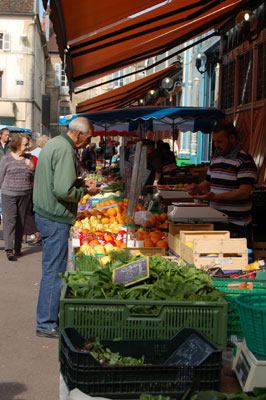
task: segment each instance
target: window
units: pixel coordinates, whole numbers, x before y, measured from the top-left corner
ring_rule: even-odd
[[[61,101],[59,107],[59,113],[62,117],[63,116],[71,114],[70,105],[70,103],[66,101]]]
[[[4,72],[0,71],[0,97],[2,97],[2,77],[3,73]]]
[[[0,49],[3,50],[9,51],[10,49],[10,34],[9,34],[0,33]]]
[[[124,69],[123,70],[117,71],[114,73],[108,76],[108,80],[116,79],[115,81],[108,83],[108,89],[112,89],[120,87],[126,84],[130,83],[130,76],[123,78],[123,76],[130,73],[131,71],[130,67]]]
[[[66,75],[64,69],[63,64],[55,64],[55,86],[68,87],[68,83]]]
[[[252,84],[252,52],[250,51],[239,56],[239,65],[238,82],[239,88],[238,99],[238,103],[239,105],[246,104],[251,102]]]
[[[258,57],[257,62],[258,66],[257,71],[257,97],[256,95],[257,100],[261,100],[266,98],[266,41],[259,46],[258,47]]]
[[[222,73],[222,86],[223,90],[222,93],[222,108],[226,109],[231,108],[234,106],[234,89],[235,65],[235,61],[233,61],[224,66],[223,64]]]

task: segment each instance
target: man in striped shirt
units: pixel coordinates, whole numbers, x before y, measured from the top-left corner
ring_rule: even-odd
[[[202,200],[209,200],[210,206],[228,215],[228,224],[214,223],[214,229],[218,230],[225,229],[231,231],[231,237],[246,237],[248,248],[252,248],[252,237],[251,214],[252,204],[251,197],[253,185],[256,181],[257,175],[257,169],[252,157],[243,150],[239,142],[237,132],[233,124],[225,119],[217,123],[213,131],[212,137],[215,148],[215,153],[210,163],[206,176],[206,180],[199,184],[192,184],[187,189],[188,193],[195,198]]]

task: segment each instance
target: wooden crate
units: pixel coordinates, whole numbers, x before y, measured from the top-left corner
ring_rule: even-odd
[[[254,242],[253,249],[254,260],[263,259],[265,259],[266,257],[266,242],[260,241],[262,242]]]
[[[181,257],[186,263],[194,264],[197,268],[201,268],[205,269],[219,267],[224,270],[246,270],[248,263],[248,255],[247,242],[245,238],[237,239],[231,239],[225,236],[224,238],[197,238],[192,240],[194,245],[193,248],[186,245],[187,240],[181,242]]]
[[[135,247],[133,248],[127,248],[129,249],[131,254],[134,255],[138,253],[140,253],[146,256],[158,255],[163,256],[165,255],[165,248],[157,247]]]
[[[176,256],[180,256],[180,232],[183,231],[213,231],[213,224],[176,224],[169,222],[169,232],[168,237],[169,251]]]

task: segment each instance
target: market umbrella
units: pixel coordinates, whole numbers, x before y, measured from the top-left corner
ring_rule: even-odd
[[[10,132],[15,133],[26,133],[30,135],[32,134],[32,133],[31,129],[24,128],[20,128],[16,126],[0,125],[0,130],[6,128],[4,129],[8,129]]]
[[[97,112],[76,114],[59,117],[59,125],[68,125],[70,121],[78,117],[82,116],[87,118],[95,124],[95,130],[100,126],[106,130],[111,127],[119,131],[127,130],[128,132],[135,130],[139,123],[146,124],[146,130],[163,131],[170,130],[174,131],[176,128],[182,132],[190,131],[194,132],[199,131],[206,133],[210,133],[212,130],[216,120],[224,118],[225,114],[219,109],[211,107],[131,107]]]

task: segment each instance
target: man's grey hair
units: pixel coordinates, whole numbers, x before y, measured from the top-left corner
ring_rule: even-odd
[[[72,120],[69,125],[69,130],[73,132],[81,132],[84,134],[88,134],[90,129],[93,133],[93,125],[91,121],[90,122],[87,118],[81,117],[79,117]]]

